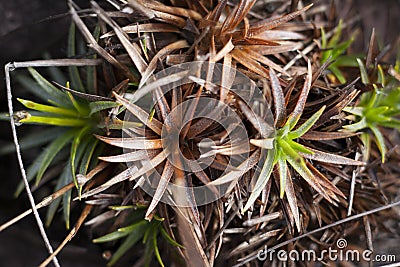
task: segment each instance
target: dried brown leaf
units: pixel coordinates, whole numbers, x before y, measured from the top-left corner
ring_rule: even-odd
[[[307,147],[305,147],[314,153],[312,154],[300,153],[305,158],[309,159],[323,162],[336,164],[347,165],[363,166],[366,164],[365,163],[334,154],[329,153],[314,149]]]
[[[172,164],[171,164],[169,160],[166,160],[165,166],[163,167],[163,171],[155,192],[153,196],[152,195],[152,200],[146,212],[145,219],[150,219],[150,215],[153,211],[157,205],[158,203],[162,198],[164,193],[168,186],[169,182],[172,177],[174,172],[174,168]]]
[[[101,19],[111,27],[129,55],[132,61],[137,68],[141,74],[144,73],[147,67],[147,64],[141,55],[139,47],[137,44],[131,42],[126,34],[115,21],[113,21],[99,5],[95,2],[91,0],[91,4],[94,10],[98,15],[100,19]]]
[[[140,137],[136,138],[113,138],[96,135],[95,135],[97,138],[108,144],[119,147],[130,149],[159,149],[163,148],[162,140],[160,139],[148,139]]]
[[[310,8],[313,4],[311,4],[299,10],[280,17],[272,20],[267,19],[269,20],[262,21],[256,24],[251,27],[249,32],[249,36],[252,36],[257,35],[265,31],[270,30],[284,23],[289,21],[303,13]]]
[[[122,104],[124,106],[135,116],[147,126],[160,136],[161,136],[162,127],[163,127],[162,123],[155,118],[149,119],[150,117],[149,113],[148,113],[139,107],[113,92],[113,94],[116,98],[118,103]]]

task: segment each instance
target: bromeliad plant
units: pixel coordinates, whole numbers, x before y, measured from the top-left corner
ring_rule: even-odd
[[[243,210],[245,211],[252,207],[258,197],[266,186],[271,176],[274,166],[276,166],[279,174],[280,188],[280,197],[283,198],[285,190],[299,232],[300,230],[300,222],[297,202],[288,164],[313,188],[329,202],[339,201],[338,196],[345,197],[345,195],[321,173],[306,160],[308,159],[328,163],[336,164],[355,165],[363,165],[364,163],[337,155],[313,149],[299,143],[298,140],[313,127],[325,110],[325,105],[321,108],[307,120],[300,125],[298,124],[305,106],[307,97],[311,88],[312,75],[310,62],[309,61],[307,76],[294,109],[286,119],[286,115],[285,98],[277,77],[273,70],[270,70],[270,78],[275,107],[275,125],[277,128],[276,133],[274,138],[262,139],[254,139],[249,141],[254,145],[267,150],[267,157],[260,173],[256,178],[255,185]],[[261,133],[262,129],[259,127],[261,118],[254,120],[250,111],[243,107],[246,116]]]
[[[357,63],[356,59],[357,55],[352,55],[344,54],[354,41],[356,36],[352,36],[347,40],[339,43],[341,38],[343,26],[342,20],[340,20],[338,25],[332,37],[328,40],[325,30],[321,27],[321,48],[322,52],[321,54],[320,63],[323,64],[329,60],[334,61],[329,64],[328,69],[333,73],[328,75],[328,76],[332,82],[338,81],[341,85],[342,84],[346,83],[346,79],[343,73],[340,69],[342,67],[357,67]]]
[[[175,241],[171,237],[162,226],[164,219],[154,214],[154,219],[150,222],[144,219],[143,220],[144,212],[143,207],[127,206],[112,206],[111,209],[117,211],[126,211],[133,210],[127,217],[125,223],[131,222],[129,225],[119,228],[115,231],[106,235],[100,237],[93,240],[94,243],[102,243],[115,241],[124,238],[124,240],[112,256],[107,266],[112,266],[137,243],[141,241],[144,245],[143,260],[143,266],[152,266],[152,260],[155,256],[160,266],[164,266],[158,244],[158,239],[161,237],[173,246],[182,248],[182,246]]]
[[[33,101],[22,99],[17,99],[29,111],[20,111],[15,113],[15,119],[17,124],[35,124],[52,126],[40,133],[43,136],[41,141],[49,144],[27,170],[27,178],[29,182],[35,179],[35,185],[39,184],[47,170],[58,161],[62,159],[66,160],[68,163],[61,173],[55,188],[56,191],[72,182],[74,182],[77,189],[81,190],[81,186],[77,179],[77,174],[86,175],[89,170],[94,167],[97,161],[97,156],[101,151],[98,141],[92,134],[101,132],[102,124],[100,111],[113,107],[119,106],[114,102],[106,100],[91,102],[85,99],[77,98],[71,93],[68,84],[64,92],[48,81],[33,68],[28,68],[29,71],[34,80],[27,77],[19,77],[22,82],[31,84],[38,83],[34,90],[36,94],[40,95],[42,99],[46,99],[49,104],[41,104]],[[63,195],[64,218],[68,229],[69,228],[70,206],[72,192],[70,190]],[[62,199],[57,199],[51,205],[48,210],[46,224],[49,225],[56,212]],[[23,143],[32,143],[31,139],[37,138],[35,135],[27,137]],[[17,190],[16,196],[22,191],[23,185],[21,184]],[[68,145],[70,146],[69,153],[64,150]],[[37,146],[42,142],[36,142]]]
[[[388,86],[383,69],[379,64],[378,67],[378,75],[377,82],[372,84],[373,88],[372,92],[367,92],[362,95],[357,105],[345,108],[344,110],[352,115],[346,117],[355,123],[343,126],[343,128],[349,131],[355,132],[366,131],[361,133],[361,139],[363,143],[365,150],[364,152],[365,160],[368,161],[371,149],[371,136],[368,131],[372,132],[381,155],[381,159],[382,163],[385,162],[387,149],[385,143],[384,135],[380,129],[381,127],[385,127],[400,130],[400,121],[398,117],[400,114],[400,88],[398,81],[394,80],[394,84]],[[362,82],[366,85],[370,84],[370,80],[367,74],[366,68],[363,62],[359,59],[357,59],[360,70]],[[393,70],[396,73],[398,73],[399,67],[399,62]],[[378,88],[378,84],[382,87],[383,88]]]

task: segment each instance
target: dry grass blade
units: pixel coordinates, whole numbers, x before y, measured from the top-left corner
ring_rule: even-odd
[[[189,47],[189,45],[186,40],[179,40],[168,45],[161,49],[153,58],[150,62],[144,73],[142,75],[141,82],[140,80],[139,88],[141,88],[152,74],[153,74],[156,69],[157,65],[158,62],[162,62],[166,56],[173,52],[175,50],[181,49],[184,48]]]
[[[337,197],[338,196],[342,196],[340,197],[346,198],[346,196],[324,175],[314,166],[311,163],[307,162],[307,166],[308,168],[318,180],[321,185],[325,188],[330,197],[331,197],[337,201],[339,201]]]
[[[300,153],[305,158],[309,159],[323,162],[328,163],[338,164],[347,165],[363,166],[367,163],[351,159],[341,156],[321,151],[307,147],[305,147],[314,153],[312,154]]]
[[[161,139],[156,139],[134,138],[112,138],[95,135],[97,138],[108,144],[119,147],[131,149],[159,149],[163,148],[162,141]]]
[[[283,124],[286,117],[286,110],[284,94],[279,82],[279,80],[275,73],[273,69],[270,69],[270,79],[273,97],[274,98],[275,116],[275,126],[280,126]]]
[[[290,114],[288,118],[288,122],[289,124],[291,129],[295,126],[303,113],[304,108],[311,86],[312,75],[311,64],[310,60],[308,60],[308,70],[306,79],[298,100],[294,109],[292,113]]]
[[[200,119],[194,123],[190,125],[187,135],[187,138],[191,139],[192,138],[198,135],[207,130],[207,128],[217,121],[221,118],[221,114],[223,114],[223,111],[226,107],[227,106],[218,104],[207,116]],[[208,119],[210,118],[215,118],[213,119]]]
[[[144,3],[145,6],[153,10],[164,12],[179,16],[190,18],[194,20],[198,20],[202,19],[203,16],[199,13],[194,10],[190,9],[182,8],[181,7],[169,6],[163,4],[157,1],[150,0],[146,0]]]
[[[280,218],[282,216],[282,212],[278,211],[280,212],[275,212],[265,215],[261,217],[252,218],[247,220],[243,222],[243,226],[250,227],[263,223],[268,222],[272,220]]]
[[[277,230],[272,230],[262,234],[251,237],[248,241],[245,241],[241,243],[233,249],[230,251],[229,256],[231,256],[243,254],[247,252],[252,251],[253,252],[249,255],[256,254],[257,254],[257,247],[259,247],[269,239],[274,236],[278,235],[279,232],[281,232],[281,229],[275,229]]]
[[[328,201],[333,204],[333,202],[331,198],[323,186],[321,186],[319,179],[317,179],[311,171],[305,166],[307,166],[305,160],[302,158],[300,158],[300,163],[294,159],[290,158],[286,158],[289,163],[304,180],[321,195]]]
[[[56,82],[53,81],[52,83],[63,90],[67,91],[73,94],[89,101],[112,101],[113,99],[111,98],[95,95],[84,93],[69,88],[65,86],[61,85]]]
[[[163,33],[173,32],[178,33],[179,29],[176,27],[162,23],[148,23],[146,24],[137,24],[125,26],[121,28],[122,31],[128,34],[147,33],[152,33],[156,32],[158,33],[165,32]],[[100,37],[102,39],[114,36],[115,32],[111,31],[104,34]]]
[[[148,150],[150,151],[144,150],[140,150],[136,151],[119,155],[103,157],[99,157],[99,159],[104,161],[111,162],[130,162],[137,161],[145,159],[152,158],[157,155],[160,151],[154,150]]]
[[[257,35],[257,38],[267,40],[300,40],[305,39],[305,36],[301,34],[294,32],[290,31],[274,30],[269,30],[271,31],[266,31],[261,33]]]
[[[93,206],[91,205],[86,205],[75,225],[67,236],[63,241],[51,255],[44,261],[38,266],[40,267],[44,267],[48,265],[53,259],[65,246],[76,234],[85,220],[89,214]]]
[[[253,59],[248,58],[248,54],[238,49],[233,49],[231,53],[233,58],[241,64],[243,65],[252,71],[258,74],[263,77],[267,78],[268,77],[268,73],[267,69],[263,67],[260,63]]]
[[[94,10],[98,15],[100,19],[101,19],[111,27],[129,55],[132,61],[142,75],[144,73],[147,67],[147,64],[141,55],[140,50],[137,44],[131,42],[125,32],[120,28],[118,24],[113,21],[99,5],[95,2],[91,0],[91,4]]]
[[[195,116],[195,112],[198,105],[199,100],[203,91],[203,84],[200,89],[198,91],[195,96],[194,101],[184,112],[180,108],[179,111],[181,113],[186,113],[183,115],[184,114],[179,114],[179,116],[185,116],[187,123],[183,127],[180,134],[181,138],[185,138],[187,136],[192,125],[194,114]]]
[[[347,138],[359,135],[359,133],[347,132],[327,132],[313,131],[309,131],[300,137],[303,139],[308,140],[322,141],[327,140],[333,140],[338,139]]]
[[[264,138],[268,138],[274,130],[274,128],[263,120],[259,115],[255,113],[244,103],[240,101],[239,100],[239,105],[242,111],[246,117],[252,124],[260,133],[263,139]]]
[[[296,227],[297,227],[297,230],[300,234],[301,230],[301,225],[299,212],[297,199],[290,171],[288,171],[287,174],[287,180],[285,189],[285,193],[289,206],[294,218]]]
[[[174,168],[172,164],[171,164],[169,160],[167,160],[163,169],[163,173],[162,174],[158,185],[156,191],[152,197],[152,200],[146,212],[145,219],[150,220],[150,215],[153,211],[157,205],[158,203],[162,198],[164,193],[168,186],[169,182],[172,177],[174,172]]]
[[[251,8],[255,3],[257,1],[253,0],[241,0],[239,3],[229,15],[225,20],[222,26],[221,31],[222,32],[228,32],[235,29],[245,17]]]
[[[354,198],[354,194],[356,182],[356,171],[353,171],[352,174],[350,185],[350,191],[348,205],[347,212],[347,216],[350,216],[353,208]]]
[[[155,18],[154,17],[155,15],[153,10],[152,9],[145,6],[145,2],[142,0],[128,0],[127,5],[128,3],[128,6],[135,10],[139,11],[139,12],[149,19]]]
[[[178,16],[164,12],[158,11],[154,11],[155,15],[155,18],[153,19],[160,21],[173,25],[181,29],[185,27],[186,25],[186,20]]]
[[[96,188],[82,194],[81,198],[86,198],[93,195],[97,194],[120,182],[124,181],[128,179],[133,180],[138,178],[150,171],[154,171],[154,168],[161,164],[168,156],[165,152],[161,152],[155,157],[149,161],[145,162],[141,168],[137,171],[135,166],[130,167],[116,176],[112,178],[105,183],[101,185]]]
[[[225,54],[224,57],[222,72],[220,94],[220,101],[224,103],[228,95],[230,89],[234,80],[234,76],[236,73],[236,69],[231,67],[232,65],[232,56],[229,54]],[[219,52],[217,55],[218,56]]]
[[[18,62],[13,62],[12,65],[13,69],[20,68],[26,68],[33,67],[31,68],[40,67],[53,67],[74,66],[80,67],[89,66],[97,66],[101,64],[103,60],[99,59],[49,59],[47,60],[37,60]]]
[[[232,38],[231,37],[228,41],[220,51],[218,51],[218,53],[210,59],[212,63],[213,62],[217,62],[229,54],[235,47],[232,42]]]
[[[155,118],[151,120],[149,119],[150,117],[149,113],[148,113],[142,109],[138,106],[128,101],[122,97],[117,94],[113,92],[113,94],[116,98],[118,103],[122,104],[125,107],[135,116],[147,126],[159,135],[161,135],[162,127],[162,123]]]
[[[338,114],[355,99],[360,92],[361,91],[355,90],[351,90],[353,91],[349,92],[339,99],[338,98],[339,103],[322,114],[318,121],[315,124],[311,129],[314,129],[320,126],[328,121],[334,116]]]
[[[371,66],[374,62],[372,61],[376,60],[376,56],[379,54],[379,50],[377,46],[376,38],[375,33],[375,28],[372,28],[372,30],[369,43],[368,48],[366,59],[366,66]]]
[[[235,184],[237,180],[241,177],[249,170],[256,165],[258,161],[260,156],[260,150],[256,150],[250,157],[243,162],[237,167],[240,170],[236,171],[232,171],[222,176],[208,184],[209,185],[219,185],[224,184],[230,182],[232,182],[232,184]]]
[[[268,149],[272,149],[274,145],[274,138],[267,138],[265,139],[250,139],[250,142],[251,144],[261,148]]]
[[[281,41],[278,46],[271,46],[255,45],[251,45],[245,46],[249,49],[253,49],[257,51],[259,53],[263,55],[271,55],[283,53],[290,51],[294,51],[302,48],[303,44],[300,42],[285,41]],[[283,67],[284,71],[290,69],[288,68]]]
[[[111,55],[103,48],[99,45],[86,26],[71,3],[69,3],[70,12],[73,20],[76,25],[81,32],[83,36],[86,40],[91,48],[95,51],[102,57],[115,67],[122,70],[127,78],[133,82],[137,82],[138,80],[132,73],[127,66],[124,65],[119,62],[116,58]]]
[[[274,19],[271,21],[262,22],[258,23],[250,28],[249,33],[249,37],[251,37],[255,35],[257,35],[265,31],[275,28],[280,25],[288,21],[289,21],[303,13],[310,8],[314,4],[311,4],[297,11],[291,13],[287,15]]]
[[[142,87],[137,90],[133,96],[133,99],[131,99],[131,102],[135,102],[147,94],[151,93],[154,90],[168,84],[172,83],[177,82],[185,78],[189,72],[188,70],[177,73],[173,74],[172,74],[162,78],[154,80]]]
[[[271,60],[261,54],[256,50],[247,48],[243,48],[243,52],[247,54],[247,56],[267,66],[271,69],[273,69],[287,76],[290,76],[290,74],[277,64],[275,63]]]

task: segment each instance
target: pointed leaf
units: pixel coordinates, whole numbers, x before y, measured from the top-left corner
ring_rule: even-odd
[[[106,143],[115,146],[130,149],[158,149],[163,148],[162,140],[160,139],[147,139],[142,137],[132,138],[113,138],[95,135],[97,138]]]
[[[116,184],[126,180],[134,180],[149,172],[150,171],[154,171],[156,167],[160,164],[167,158],[168,154],[163,151],[155,157],[149,161],[145,162],[142,167],[138,170],[134,167],[130,167],[126,170],[117,175],[98,187],[87,192],[82,194],[81,198],[86,198],[93,195],[97,194]]]
[[[294,141],[289,139],[290,140],[286,140],[287,144],[296,152],[299,153],[312,154],[314,153],[305,147],[305,146]]]
[[[364,84],[369,84],[369,80],[366,68],[363,62],[358,58],[356,59],[359,66],[360,71],[361,79]]]
[[[276,150],[272,149],[268,151],[266,160],[259,175],[256,179],[257,179],[254,187],[252,190],[248,200],[245,206],[242,211],[242,213],[243,213],[253,206],[254,203],[263,190],[267,183],[270,178],[273,168],[274,164],[273,164],[275,156],[275,151]]]
[[[64,128],[56,127],[49,127],[48,129],[44,129],[44,130],[31,133],[27,136],[23,137],[19,140],[19,143],[21,150],[26,150],[34,147],[38,147],[49,142],[54,139],[65,131],[65,129]],[[10,153],[14,151],[15,151],[15,145],[11,143],[9,144],[3,145],[0,149],[0,156],[3,155]]]
[[[332,140],[345,138],[352,137],[358,135],[358,133],[348,132],[343,131],[341,132],[327,132],[313,131],[309,131],[303,135],[302,136],[301,138],[307,140],[315,140],[319,141],[328,140]]]
[[[42,76],[34,69],[32,68],[28,68],[28,70],[37,83],[39,84],[40,88],[44,91],[43,94],[58,105],[61,106],[67,106],[65,107],[71,106],[71,105],[68,100],[63,93],[54,86]]]
[[[308,70],[306,79],[298,100],[295,107],[293,111],[289,116],[286,123],[287,124],[289,125],[290,130],[294,128],[295,127],[303,112],[306,101],[311,87],[312,73],[310,60],[308,60]]]
[[[43,175],[54,158],[61,149],[73,138],[76,133],[76,129],[71,129],[60,136],[51,143],[45,150],[42,162],[40,163],[40,167],[37,174],[36,179],[36,183],[37,185],[40,181]]]
[[[112,108],[117,107],[121,104],[111,101],[97,101],[95,102],[91,102],[89,103],[90,111],[89,116],[93,115],[93,114],[103,110]]]
[[[148,225],[148,222],[144,220],[140,220],[140,221],[133,224],[129,226],[121,228],[111,233],[95,239],[92,241],[95,243],[100,243],[113,241],[121,238],[128,235],[137,229],[145,225]]]
[[[271,70],[270,68],[270,73],[269,71],[271,84],[272,89],[272,93],[274,98],[275,116],[275,126],[281,126],[283,122],[286,117],[286,112],[285,99],[283,91],[280,85],[279,80],[272,68]]]
[[[183,248],[185,248],[180,244],[178,243],[173,239],[172,238],[165,230],[163,227],[160,227],[160,231],[161,233],[167,241],[167,242],[176,247]]]
[[[140,223],[136,228],[132,230],[128,236],[117,250],[113,255],[107,266],[111,266],[115,264],[126,252],[140,240],[143,236],[144,231],[149,227],[147,221],[144,221],[144,223]]]
[[[147,126],[151,129],[156,133],[161,136],[161,130],[163,126],[161,122],[154,118],[150,121],[149,119],[150,115],[138,106],[128,101],[117,94],[113,93],[119,103],[126,107],[129,111]]]
[[[17,98],[17,99],[21,104],[30,109],[47,113],[50,113],[60,115],[71,116],[75,117],[79,116],[79,113],[73,109],[61,107],[56,107],[48,105],[45,105],[33,102],[33,101]]]
[[[272,20],[266,20],[262,21],[256,26],[251,27],[249,31],[249,36],[257,35],[265,31],[270,30],[284,23],[289,21],[303,13],[307,10],[313,6],[313,4],[309,4],[311,5],[306,6],[301,9],[288,14],[277,18]]]
[[[309,131],[311,128],[317,121],[324,111],[326,107],[327,106],[323,106],[322,108],[315,113],[305,122],[299,127],[295,130],[287,134],[289,139],[294,139],[299,138]]]
[[[364,110],[366,108],[362,107],[352,107],[348,106],[343,109],[343,111],[350,113],[354,115],[361,116],[359,117],[363,116]]]
[[[368,127],[367,122],[365,117],[361,117],[363,118],[358,122],[353,124],[348,125],[344,125],[343,128],[350,131],[355,132],[359,131]]]
[[[346,165],[352,165],[361,166],[365,165],[365,163],[338,155],[329,153],[306,147],[309,150],[313,152],[313,154],[309,154],[301,153],[301,155],[305,158],[322,162],[337,164]]]
[[[342,84],[346,83],[346,79],[343,75],[340,69],[337,67],[333,65],[330,65],[328,68],[335,76],[338,80],[340,84]]]
[[[381,162],[384,163],[385,161],[386,149],[385,140],[383,135],[380,130],[379,130],[377,126],[371,125],[369,125],[369,127],[372,131],[374,134],[377,145],[381,153]]]
[[[321,195],[327,200],[332,203],[332,201],[325,191],[318,182],[318,181],[307,167],[303,158],[302,158],[298,161],[288,156],[287,160],[289,163],[304,180]]]
[[[298,208],[299,206],[297,200],[293,183],[290,172],[287,172],[287,181],[285,189],[287,201],[288,201],[289,207],[292,212],[298,232],[300,233],[301,231],[301,225],[299,212]]]
[[[153,241],[154,250],[158,263],[162,266],[160,267],[164,267],[164,263],[163,262],[158,248],[157,239],[157,235],[158,231],[154,230],[153,231],[153,238],[152,242]],[[161,225],[160,227],[162,227]]]
[[[280,198],[283,198],[285,191],[287,181],[287,164],[285,159],[278,159],[279,181],[280,179]]]
[[[167,160],[164,167],[159,183],[155,192],[152,198],[152,200],[146,212],[145,219],[149,219],[149,216],[153,211],[157,205],[159,201],[161,201],[162,198],[164,193],[168,186],[169,182],[173,175],[174,171],[174,166],[169,162],[171,161]]]
[[[274,128],[262,119],[258,114],[254,112],[244,103],[240,101],[239,100],[239,105],[242,111],[246,117],[251,123],[259,132],[261,134],[262,138],[268,138],[274,132]]]
[[[145,159],[153,158],[160,151],[148,150],[140,150],[136,151],[119,155],[103,157],[99,157],[99,159],[104,161],[111,162],[130,162],[137,161]]]
[[[60,190],[62,188],[68,184],[72,181],[71,176],[71,169],[69,164],[67,164],[64,168],[58,180],[54,191]],[[47,210],[45,226],[49,227],[55,215],[62,200],[62,198],[57,198],[52,202]]]
[[[237,167],[240,170],[236,171],[231,171],[208,184],[209,185],[219,185],[224,184],[230,182],[235,182],[241,177],[249,170],[256,165],[259,160],[260,152],[261,151],[257,150],[248,158]]]
[[[68,58],[72,58],[76,56],[76,42],[75,44],[76,38],[76,27],[75,23],[71,23],[68,36],[68,40],[67,53]],[[81,92],[85,92],[85,91],[79,72],[78,67],[74,66],[69,66],[68,69],[69,73],[69,77],[71,78],[72,87],[77,89],[77,90]]]
[[[77,133],[73,140],[71,147],[70,159],[72,175],[76,188],[78,188],[78,184],[76,178],[75,171],[76,173],[76,163],[75,161],[76,157],[79,161],[79,157],[77,157],[77,153],[78,149],[82,150],[87,144],[88,143],[81,144],[82,140],[85,136],[90,130],[92,128],[88,127],[84,127]]]
[[[250,139],[250,142],[251,144],[261,148],[267,149],[271,149],[275,146],[274,145],[275,138],[268,138],[264,139]]]
[[[81,163],[79,169],[79,174],[86,175],[89,168],[89,166],[92,161],[96,161],[97,159],[92,160],[95,150],[96,149],[98,144],[98,140],[93,138],[90,138],[88,141],[87,149],[82,157]]]

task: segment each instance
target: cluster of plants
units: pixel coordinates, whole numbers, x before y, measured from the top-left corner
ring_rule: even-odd
[[[281,1],[275,5],[253,0],[227,1],[186,1],[174,0],[163,2],[153,1],[91,1],[91,9],[80,9],[74,2],[68,2],[72,20],[68,40],[67,57],[79,59],[100,59],[98,66],[52,68],[47,71],[28,67],[28,73],[15,75],[16,80],[35,95],[35,100],[17,98],[21,108],[14,113],[13,120],[23,132],[39,125],[40,132],[26,135],[19,141],[23,151],[37,147],[41,151],[27,170],[27,179],[36,189],[52,187],[55,193],[38,204],[39,208],[48,205],[46,223],[49,227],[55,215],[62,212],[66,227],[70,229],[71,213],[81,214],[66,239],[70,239],[84,223],[96,235],[92,242],[105,244],[113,253],[108,265],[116,264],[123,255],[144,266],[181,264],[203,266],[226,264],[256,266],[263,263],[257,260],[257,252],[265,247],[272,247],[323,226],[334,225],[315,234],[283,245],[286,250],[314,248],[321,251],[345,236],[360,250],[372,244],[371,227],[376,231],[388,230],[397,237],[400,233],[390,221],[398,222],[398,215],[391,211],[345,223],[334,223],[354,214],[359,214],[389,203],[397,195],[400,184],[398,180],[400,113],[400,59],[384,61],[386,50],[380,53],[374,32],[366,54],[353,54],[350,49],[355,37],[352,30],[357,25],[338,18],[330,1],[321,1],[314,5],[308,1]],[[247,75],[262,92],[266,105],[251,106],[234,93],[229,70],[220,72],[220,85],[196,78],[164,94],[159,88],[173,82],[174,77],[152,81],[152,75],[169,67],[190,62],[217,64]],[[217,106],[211,108],[200,101],[204,96],[233,108],[243,123],[247,134],[246,149],[233,139],[222,138],[234,130],[221,127],[218,120],[224,120],[225,110]],[[179,136],[180,149],[185,159],[174,156],[162,134],[163,129],[172,130],[182,114],[170,112],[178,105],[188,100],[197,103],[183,112],[190,122],[182,126]],[[208,186],[211,191],[221,184],[230,184],[225,195],[206,205],[198,205],[191,187]],[[193,160],[210,156],[211,164],[203,169],[193,165],[183,170],[178,168],[186,159]],[[141,98],[132,100],[132,96],[150,95],[155,105],[146,110],[137,105]],[[202,140],[214,140],[214,144],[205,155],[199,147]],[[174,206],[163,198],[185,199],[186,206]],[[195,118],[194,113],[203,111],[217,120]],[[228,166],[231,158],[247,154],[234,167]],[[184,186],[186,190],[171,192],[168,188],[169,184]],[[152,196],[141,188],[149,180],[153,189]],[[0,149],[2,154],[12,152],[11,145]],[[270,263],[285,265],[273,257]],[[136,121],[126,121],[128,112]],[[215,69],[209,68],[207,75],[213,76]],[[22,194],[22,182],[15,195]],[[270,107],[274,118],[268,117]],[[57,252],[44,262],[50,262]],[[368,242],[361,243],[360,235]],[[1,119],[10,120],[3,113]]]

